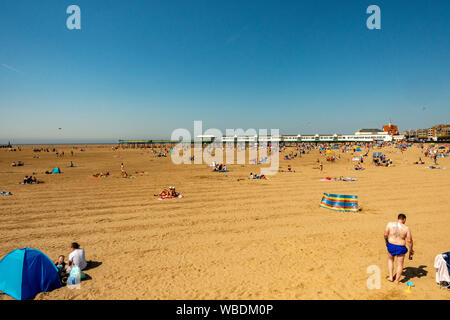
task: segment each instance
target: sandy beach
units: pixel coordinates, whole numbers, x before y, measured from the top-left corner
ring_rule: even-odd
[[[422,156],[420,148],[413,146],[403,153],[397,148],[387,147],[380,150],[393,159],[395,167],[377,167],[365,160],[363,171],[352,171],[351,153],[339,153],[342,157],[331,164],[317,150],[290,161],[280,158],[280,169],[286,170],[289,164],[296,173],[281,172],[264,180],[248,180],[249,173],[267,165],[229,165],[230,173],[212,172],[208,165],[174,165],[169,157],[157,158],[147,149],[121,149],[113,151],[110,145],[88,145],[83,153],[78,148],[70,155],[71,146],[56,146],[66,154],[61,158],[50,152],[32,153],[32,146],[24,146],[17,152],[0,151],[0,189],[12,192],[13,196],[0,196],[0,257],[17,248],[29,247],[41,250],[53,260],[62,254],[68,257],[71,242],[77,241],[86,252],[86,258],[96,263],[86,273],[89,277],[79,290],[70,290],[66,287],[37,295],[37,299],[321,299],[450,299],[450,291],[440,289],[435,282],[434,257],[450,250],[450,216],[448,195],[450,190],[450,157],[438,159],[438,165],[447,169],[435,170],[425,168],[434,162]],[[415,242],[415,255],[412,261],[406,259],[404,276],[416,284],[411,294],[405,293],[405,282],[398,286],[387,281],[387,258],[383,235],[386,224],[395,220],[399,212],[405,214]],[[341,213],[318,207],[324,192],[329,193],[358,195],[361,213]],[[369,290],[366,284],[369,275],[366,270],[371,264],[381,268],[381,289]],[[184,198],[159,201],[154,195],[169,186],[175,186]],[[33,174],[45,183],[34,185],[19,185],[24,176]],[[358,181],[320,181],[321,177],[355,177]],[[136,178],[126,179],[120,177],[120,165],[123,161],[127,173]],[[58,166],[63,174],[47,176],[44,172]],[[92,174],[110,171],[110,177],[94,178]],[[11,162],[20,160],[26,164],[21,167],[11,167]],[[318,157],[325,165],[322,173],[317,167]],[[421,155],[426,165],[413,165]],[[0,299],[12,299],[1,294]],[[71,160],[75,167],[68,168]]]

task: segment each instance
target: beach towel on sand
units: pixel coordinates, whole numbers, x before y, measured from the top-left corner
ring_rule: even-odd
[[[174,196],[162,195],[158,195],[158,200],[171,199],[176,199],[184,197],[180,194],[178,196]]]

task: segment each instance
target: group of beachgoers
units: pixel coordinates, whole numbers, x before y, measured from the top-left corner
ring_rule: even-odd
[[[76,242],[71,243],[71,251],[68,257],[68,261],[66,263],[64,255],[60,255],[54,263],[57,269],[58,269],[58,273],[64,284],[67,280],[67,278],[70,274],[73,267],[76,266],[81,270],[85,270],[89,263],[86,261],[84,249],[80,247],[80,245]]]
[[[25,176],[23,180],[24,181],[20,183],[23,184],[37,184],[42,183],[42,182],[38,180],[35,176]]]
[[[211,165],[212,168],[213,166],[213,171],[216,172],[227,172],[228,170],[226,166],[222,163],[216,163],[214,161]]]
[[[24,166],[24,163],[21,161],[15,162],[15,161],[11,163],[11,166],[14,167]]]
[[[109,177],[110,173],[109,175],[109,172],[104,172],[106,173],[100,172],[102,173],[97,173],[93,175],[93,177],[98,178],[100,177],[103,178]]]
[[[375,157],[373,160],[374,164],[377,166],[387,167],[391,167],[393,166],[393,162],[392,159],[388,158],[385,157],[387,156],[382,155],[379,157]]]
[[[268,178],[264,175],[260,175],[251,173],[250,172],[249,179],[262,179],[266,180]]]
[[[346,177],[346,178],[342,176],[338,177],[339,178],[333,177],[335,178],[327,177],[319,180],[324,181],[358,181],[358,179],[356,178]]]
[[[156,195],[160,200],[165,199],[177,198],[181,198],[183,196],[178,192],[177,192],[175,187],[174,186],[170,186],[166,189],[163,189],[160,193]]]

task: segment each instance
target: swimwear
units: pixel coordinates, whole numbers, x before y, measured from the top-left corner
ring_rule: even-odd
[[[389,253],[393,256],[402,255],[407,253],[408,251],[409,250],[405,247],[407,246],[402,246],[389,243],[387,243],[387,249]]]

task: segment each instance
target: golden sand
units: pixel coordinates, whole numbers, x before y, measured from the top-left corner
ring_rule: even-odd
[[[111,146],[87,146],[85,153],[75,149],[75,156],[70,156],[71,146],[57,148],[65,152],[65,158],[57,158],[54,153],[36,153],[40,158],[33,158],[32,147],[23,147],[21,152],[0,151],[0,189],[12,192],[14,196],[0,196],[0,256],[26,246],[42,250],[53,260],[61,254],[68,256],[70,243],[76,240],[86,251],[86,259],[98,262],[96,267],[85,272],[91,279],[82,282],[81,290],[73,290],[63,287],[52,292],[39,294],[35,299],[450,299],[450,291],[440,290],[435,282],[434,259],[436,255],[450,250],[450,217],[449,202],[450,180],[450,158],[437,160],[446,170],[427,170],[425,165],[413,165],[420,155],[420,149],[414,147],[403,153],[393,147],[381,150],[394,160],[395,167],[387,168],[365,163],[366,171],[353,171],[350,152],[334,163],[326,162],[323,156],[324,172],[317,170],[318,150],[291,161],[279,160],[283,170],[290,164],[296,173],[279,173],[266,180],[248,180],[249,173],[258,171],[254,165],[230,165],[231,173],[215,173],[206,165],[174,165],[169,158],[155,158],[149,150],[111,150]],[[406,284],[396,285],[387,281],[387,261],[383,233],[387,222],[395,220],[399,212],[405,213],[415,242],[414,260],[405,262],[405,275],[416,284],[410,295],[404,292]],[[356,214],[336,212],[318,207],[324,193],[357,194],[362,211]],[[381,289],[369,290],[366,284],[369,265],[378,265],[382,271]],[[172,184],[184,195],[182,199],[158,201],[154,195]],[[18,185],[24,176],[34,173],[46,183],[37,185]],[[324,182],[319,180],[326,176],[359,178],[356,182]],[[134,179],[120,178],[120,163],[125,163],[125,169]],[[57,166],[64,172],[59,175],[44,175],[45,171]],[[108,171],[112,174],[106,178],[93,178],[93,174]],[[10,167],[11,162],[20,160],[26,164],[22,167]],[[71,159],[76,167],[67,168]],[[3,294],[0,299],[11,299]],[[433,160],[425,159],[428,166]]]

